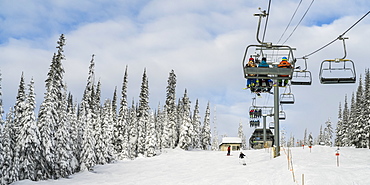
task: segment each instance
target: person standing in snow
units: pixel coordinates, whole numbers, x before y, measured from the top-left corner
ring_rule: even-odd
[[[231,155],[230,154],[230,149],[231,151],[230,144],[227,149],[227,156]]]
[[[245,156],[247,156],[243,153],[241,151],[239,157],[242,162],[243,165],[247,165],[246,164],[244,157]]]

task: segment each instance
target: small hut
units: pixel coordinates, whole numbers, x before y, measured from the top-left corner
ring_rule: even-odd
[[[222,141],[219,147],[220,151],[227,151],[228,146],[231,146],[231,150],[234,151],[240,150],[241,146],[242,146],[242,142],[241,138],[237,137],[224,137],[223,136]]]

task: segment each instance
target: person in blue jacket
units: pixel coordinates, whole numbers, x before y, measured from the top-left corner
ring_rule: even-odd
[[[263,56],[261,63],[257,66],[260,68],[269,68],[269,64],[266,62],[266,58],[264,57]],[[259,79],[259,86],[262,87],[263,87],[263,83],[264,81],[268,90],[270,88],[268,88],[270,85],[268,79]],[[267,77],[267,74],[260,74],[259,77]]]

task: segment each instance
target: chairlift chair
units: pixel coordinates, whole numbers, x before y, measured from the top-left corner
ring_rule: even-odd
[[[356,81],[356,75],[355,66],[353,61],[349,59],[346,59],[346,54],[347,56],[346,50],[345,39],[349,39],[346,37],[342,37],[341,35],[338,39],[343,41],[344,55],[344,57],[340,59],[333,59],[325,60],[321,63],[320,72],[319,76],[321,84],[330,84],[351,83],[355,83]]]
[[[294,104],[295,101],[294,94],[290,93],[284,93],[280,95],[280,104]]]
[[[286,86],[284,94],[283,92],[280,96],[280,104],[294,104],[295,100],[294,95],[291,91],[291,87],[290,86]],[[287,91],[288,89],[288,92],[286,92]]]
[[[307,70],[307,58],[303,57],[302,59],[304,59],[304,67],[299,67],[299,68],[294,70],[293,75],[291,81],[291,85],[311,85],[312,81],[312,77],[311,72]]]
[[[353,61],[349,59],[333,59],[335,60],[328,59],[330,60],[325,60],[321,63],[320,72],[319,76],[321,85],[322,84],[331,84],[350,83],[355,83],[356,81],[356,77],[355,66]]]
[[[286,45],[273,45],[272,43],[264,42],[259,39],[259,34],[261,23],[261,19],[267,16],[266,10],[258,14],[254,14],[254,16],[258,16],[259,18],[257,29],[256,38],[259,44],[251,45],[247,46],[245,52],[242,63],[244,78],[249,79],[291,79],[293,71],[295,64],[295,59],[293,53],[294,48]],[[264,57],[268,59],[266,62],[271,66],[269,68],[247,67],[248,62],[250,57],[255,59],[255,61],[260,57]],[[277,57],[280,61],[283,56],[288,58],[288,62],[291,64],[292,68],[277,68]],[[288,75],[285,77],[280,77],[277,75]],[[254,48],[256,50],[251,50]]]
[[[270,122],[269,125],[269,129],[274,129],[275,127],[275,126],[274,122]]]
[[[286,119],[286,115],[284,111],[280,110],[282,111],[279,111],[279,120],[285,120]]]

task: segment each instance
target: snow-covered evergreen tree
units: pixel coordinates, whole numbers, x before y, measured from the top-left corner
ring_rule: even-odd
[[[212,151],[218,151],[219,149],[219,143],[217,125],[216,113],[216,109],[215,107],[213,119],[213,124],[214,126],[212,139],[211,148]]]
[[[11,107],[8,113],[7,113],[3,132],[2,147],[2,153],[3,159],[4,159],[1,167],[0,167],[2,175],[1,177],[1,181],[0,182],[3,184],[10,184],[13,182],[17,180],[18,174],[13,168],[14,148],[16,140],[16,137],[14,127],[13,109]]]
[[[128,66],[126,66],[125,72],[122,85],[120,104],[118,119],[116,123],[115,130],[115,138],[117,139],[115,144],[117,151],[116,149],[118,159],[131,158],[130,155],[129,148],[130,150],[129,143],[129,133],[130,128],[128,122],[129,113],[128,109],[127,100],[127,92],[128,78],[128,74],[127,69],[128,71]]]
[[[356,120],[355,116],[357,115],[356,110],[356,104],[355,97],[354,93],[352,93],[351,100],[351,104],[349,113],[348,128],[349,141],[349,145],[352,146],[356,143],[354,141],[356,137],[355,131],[356,129]]]
[[[63,109],[60,107],[66,106],[64,100],[65,96],[63,96],[65,89],[65,84],[63,80],[64,70],[62,64],[62,60],[64,60],[63,49],[64,44],[65,46],[65,39],[63,33],[57,42],[58,46],[57,45],[58,50],[57,54],[54,54],[47,77],[45,82],[46,92],[42,103],[39,110],[38,119],[38,125],[40,133],[42,153],[42,157],[41,164],[42,169],[43,179],[53,178],[54,180],[56,177],[55,170],[56,164],[55,149],[55,142],[56,138],[55,133],[59,124],[61,124],[60,119],[61,117],[65,117],[65,115],[60,115],[64,113],[58,111]]]
[[[323,134],[325,134],[323,130],[322,125],[320,125],[319,137],[318,135],[317,139],[317,143],[320,145],[325,145],[325,135]]]
[[[363,102],[363,116],[364,132],[368,134],[365,135],[365,141],[364,141],[370,149],[370,70],[366,68],[365,73],[364,91]]]
[[[329,118],[325,123],[326,126],[324,130],[324,142],[326,146],[332,146],[332,141],[333,131],[334,133],[332,126],[332,124]]]
[[[356,99],[354,117],[354,121],[353,125],[354,129],[354,134],[352,139],[352,143],[357,147],[355,148],[366,148],[368,144],[367,141],[368,143],[367,135],[369,134],[365,129],[368,123],[366,122],[369,120],[365,120],[364,113],[364,101],[365,103],[362,81],[361,77],[360,75],[359,85],[356,94]]]
[[[242,142],[241,150],[242,149],[244,150],[247,149],[247,144],[246,137],[244,133],[242,122],[240,120],[238,131],[238,137],[241,138]]]
[[[343,110],[343,112],[342,117],[343,115],[342,124],[342,137],[340,143],[341,141],[341,146],[350,146],[350,126],[349,119],[350,113],[348,105],[347,96],[346,94],[345,98]]]
[[[192,148],[192,140],[193,126],[191,122],[190,103],[191,103],[189,99],[187,94],[187,90],[185,89],[184,97],[182,99],[182,112],[180,112],[181,120],[180,128],[179,143],[179,147],[183,149],[188,150],[191,146]]]
[[[310,133],[308,137],[308,146],[313,146],[314,143],[312,133]]]
[[[209,150],[209,148],[211,144],[211,137],[210,120],[210,111],[209,102],[208,102],[205,114],[202,130],[201,145],[203,150]]]
[[[138,144],[138,125],[137,116],[137,112],[134,100],[132,100],[132,105],[130,109],[129,110],[129,127],[130,129],[128,130],[129,134],[129,155],[130,159],[136,158],[138,154],[137,150]]]
[[[307,128],[306,128],[304,133],[304,137],[302,145],[303,144],[305,146],[307,146]]]
[[[137,150],[139,154],[145,155],[144,152],[145,152],[146,136],[147,133],[146,128],[150,118],[149,115],[149,109],[150,111],[149,104],[149,94],[148,79],[146,73],[146,69],[145,69],[143,74],[142,81],[141,89],[139,98],[140,98],[139,102],[138,115],[138,148]]]
[[[287,146],[286,135],[286,131],[283,129],[280,130],[281,138],[280,140],[281,146],[286,147]]]
[[[80,164],[81,162],[80,169],[83,170],[87,170],[92,171],[94,166],[96,165],[96,157],[95,148],[96,142],[95,138],[94,123],[97,120],[94,120],[94,113],[92,109],[93,102],[94,88],[94,65],[95,67],[94,58],[94,54],[90,63],[89,72],[87,83],[83,96],[83,98],[79,108],[79,122],[83,128],[82,133],[82,143],[80,157]]]
[[[193,113],[192,121],[193,129],[192,140],[193,148],[197,149],[200,148],[201,148],[201,144],[200,140],[201,134],[201,122],[199,112],[199,103],[197,98],[195,105],[195,107]]]
[[[341,102],[340,104],[339,102],[338,122],[337,123],[336,131],[335,146],[342,146],[342,142],[341,142],[343,139],[343,122]]]
[[[148,122],[146,125],[146,138],[145,151],[145,155],[148,157],[152,157],[156,155],[157,141],[157,135],[155,126],[154,115],[153,113],[150,113]]]
[[[114,159],[114,153],[115,155],[114,147],[112,142],[113,138],[113,112],[111,102],[109,99],[106,99],[104,105],[102,109],[101,127],[101,133],[102,139],[100,145],[101,150],[103,159],[99,160],[101,164],[111,163]]]
[[[17,144],[17,151],[19,154],[19,162],[20,160],[19,169],[19,173],[20,179],[29,179],[35,181],[41,179],[41,173],[39,164],[40,164],[41,153],[39,133],[36,122],[35,110],[36,106],[34,87],[34,82],[32,78],[29,85],[29,92],[26,100],[24,103],[23,118],[19,121],[21,121],[20,125],[22,126],[19,131],[18,139]]]
[[[73,101],[73,97],[69,92],[67,100],[67,122],[68,122],[70,126],[69,130],[70,134],[71,148],[72,157],[70,161],[70,165],[72,169],[72,173],[78,172],[79,170],[79,164],[81,149],[82,137],[81,126],[79,121],[78,121],[76,109],[76,105]]]
[[[164,146],[166,148],[175,148],[177,145],[178,136],[177,133],[178,133],[177,128],[177,117],[176,98],[175,91],[176,93],[176,76],[173,69],[169,74],[168,80],[168,84],[166,90],[167,93],[166,98],[165,109],[167,112],[168,120],[167,127],[169,128],[164,128],[165,131],[164,134],[166,138],[168,134],[168,138],[170,139],[169,145],[168,147],[166,142]],[[167,133],[168,129],[171,132]]]
[[[24,153],[21,148],[24,144],[24,140],[26,140],[27,135],[28,134],[23,132],[26,130],[21,130],[25,127],[23,127],[26,109],[26,97],[25,86],[24,77],[23,73],[22,73],[15,104],[14,109],[14,133],[16,137],[15,140],[13,162],[12,164],[16,177],[15,181],[21,180],[25,179],[24,175],[24,171],[21,172],[20,161],[21,155],[25,154]]]

